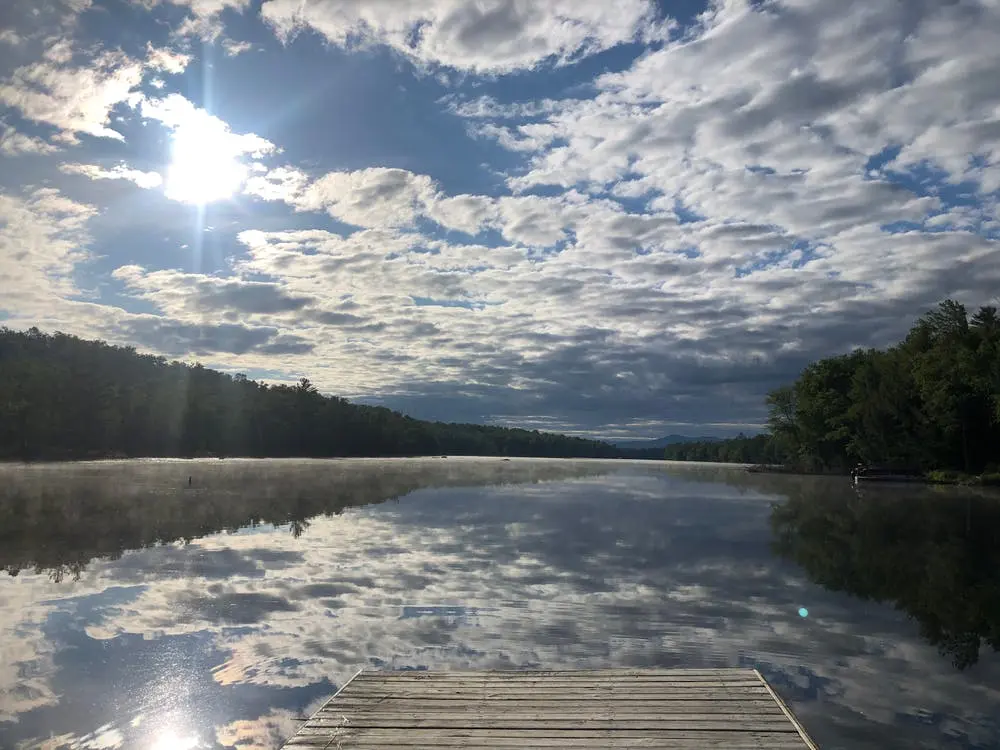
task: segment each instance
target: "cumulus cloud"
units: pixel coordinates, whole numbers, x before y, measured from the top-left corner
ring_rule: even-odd
[[[239,41],[227,38],[222,41],[222,46],[227,56],[234,57],[243,53],[253,50],[254,46],[251,42],[245,41]]]
[[[105,169],[97,165],[93,165],[73,163],[65,163],[60,165],[60,171],[69,174],[75,174],[85,176],[93,180],[123,180],[135,183],[138,187],[148,189],[158,187],[163,183],[162,176],[156,172],[144,172],[140,170],[132,169],[123,164],[116,165],[110,169]]]
[[[477,3],[443,0],[422,3],[415,0],[381,0],[374,2],[323,0],[306,4],[293,0],[266,0],[260,13],[281,39],[288,40],[302,29],[314,30],[336,45],[383,44],[416,61],[483,73],[504,73],[533,67],[546,60],[562,64],[633,40],[657,38],[666,32],[666,24],[657,21],[655,5],[647,0],[627,0],[611,5],[591,0],[555,0],[543,4],[522,0],[493,0]]]
[[[149,9],[164,3],[185,8],[188,14],[182,23],[174,30],[178,37],[195,36],[207,41],[215,41],[223,31],[223,23],[220,17],[223,12],[228,11],[243,12],[250,4],[250,0],[133,0]]]
[[[912,319],[947,295],[973,305],[990,301],[1000,280],[996,75],[1000,13],[993,2],[928,3],[718,0],[678,34],[657,20],[651,4],[402,2],[352,3],[267,1],[261,13],[283,39],[310,28],[345,49],[380,43],[445,76],[459,70],[470,85],[437,101],[444,117],[464,120],[478,154],[503,154],[493,163],[435,163],[385,159],[367,169],[323,157],[275,164],[279,146],[253,133],[239,133],[177,93],[150,99],[123,84],[75,120],[65,113],[95,92],[72,46],[53,42],[41,62],[20,68],[10,81],[65,76],[76,91],[11,105],[64,133],[110,131],[107,102],[124,101],[163,125],[196,156],[188,185],[204,176],[205,162],[237,171],[243,194],[219,209],[208,237],[219,242],[224,273],[213,276],[144,270],[149,258],[118,260],[126,293],[154,305],[171,325],[239,324],[309,340],[302,368],[321,387],[408,409],[422,416],[532,422],[570,430],[658,432],[668,424],[721,425],[720,431],[762,424],[764,391],[793,377],[808,360],[859,346],[882,346],[902,336]],[[66,172],[150,184],[157,178],[101,157],[73,159]],[[587,65],[542,80],[556,66],[636,38],[657,43],[618,50],[590,81]],[[190,17],[218,22],[242,3],[190,2]],[[7,133],[3,152],[45,152],[53,146]],[[141,68],[181,66],[153,49]],[[474,76],[519,72],[525,87]],[[226,344],[261,362],[263,348]],[[164,171],[167,195],[184,199]],[[137,66],[118,55],[105,68]]]
[[[442,197],[428,206],[427,215],[443,227],[463,232],[472,235],[478,234],[482,229],[495,225],[499,215],[495,200],[484,196],[468,195]]]
[[[155,304],[161,311],[173,316],[192,314],[216,313],[227,319],[234,321],[248,315],[261,315],[278,314],[298,311],[314,300],[310,297],[291,294],[272,283],[242,281],[167,270],[149,272],[137,266],[124,266],[115,270],[112,276],[122,282],[137,295]]]
[[[5,127],[0,135],[0,153],[6,156],[17,156],[27,154],[35,154],[42,155],[54,153],[59,150],[57,146],[37,137],[18,132],[11,127]]]
[[[240,11],[249,6],[251,0],[164,0],[172,4],[188,8],[193,15],[199,17],[209,17],[218,15],[227,9],[232,9]]]
[[[448,228],[474,234],[487,225],[496,213],[493,197],[471,195],[448,197],[441,194],[431,177],[396,168],[376,167],[353,171],[330,172],[314,179],[300,170],[286,166],[275,168],[248,178],[243,192],[267,201],[281,201],[300,211],[320,211],[348,224],[365,228],[396,228],[411,227],[418,217],[425,216]]]
[[[0,83],[0,102],[18,111],[27,119],[55,127],[69,142],[75,142],[77,133],[123,141],[123,136],[110,126],[110,112],[113,107],[127,100],[142,79],[143,65],[118,52],[103,52],[90,64],[73,68],[58,46],[52,49],[47,59],[16,69],[10,78]]]
[[[441,100],[449,105],[449,110],[458,116],[471,119],[509,120],[532,118],[548,114],[562,108],[563,104],[556,100],[548,99],[533,101],[510,102],[502,103],[490,96],[483,96],[473,99],[463,100],[454,96],[449,96]]]
[[[765,383],[792,377],[804,359],[857,345],[888,343],[920,312],[949,294],[976,304],[990,299],[1000,268],[994,223],[996,176],[992,129],[1000,96],[985,70],[1000,63],[992,43],[1000,15],[990,3],[939,5],[777,3],[761,6],[735,1],[713,5],[685,35],[641,56],[626,70],[598,77],[596,97],[504,103],[487,97],[447,104],[478,133],[527,158],[526,169],[512,171],[508,183],[513,192],[562,190],[562,198],[500,197],[481,221],[515,243],[550,250],[512,284],[531,291],[531,315],[552,325],[570,304],[577,319],[615,332],[600,344],[610,363],[604,376],[595,362],[581,363],[620,405],[630,401],[617,384],[658,394],[670,415],[686,418],[697,399],[674,380],[690,367],[704,378],[710,368],[760,394]],[[949,207],[947,184],[971,183],[977,188],[977,206]],[[915,188],[911,172],[929,168],[943,173],[941,186]],[[559,368],[558,337],[539,356],[562,383],[567,371]],[[645,214],[615,214],[607,199],[642,202]],[[872,169],[868,161],[889,146],[899,152]],[[974,27],[967,46],[953,48],[958,29]],[[610,365],[619,355],[640,356],[644,361]],[[511,357],[510,370],[525,373],[523,361]],[[486,273],[469,284],[499,283]],[[740,311],[707,323],[714,311]],[[517,304],[508,297],[502,312],[512,314]],[[648,347],[671,353],[665,362]],[[743,373],[738,362],[757,363]],[[671,403],[670,393],[688,403]]]
[[[166,48],[156,48],[150,43],[147,47],[147,53],[146,64],[150,69],[172,74],[177,74],[181,73],[186,69],[192,58],[191,55]]]
[[[73,278],[76,266],[89,257],[87,223],[95,212],[95,207],[73,201],[51,188],[39,188],[22,197],[0,194],[0,276],[3,280],[4,293],[0,305],[11,313],[23,308],[34,308],[53,295],[65,297],[80,292]]]
[[[243,192],[266,201],[279,201],[297,206],[302,199],[304,190],[309,183],[309,177],[305,173],[290,167],[278,167],[261,174],[251,175],[244,184]]]
[[[294,206],[303,210],[325,210],[333,217],[361,227],[404,226],[412,224],[422,207],[428,203],[434,194],[434,187],[431,178],[404,170],[387,168],[370,168],[358,171],[328,173],[312,183],[292,200]]]
[[[929,158],[960,179],[972,168],[969,157],[977,155],[992,163],[992,147],[984,136],[993,118],[997,96],[985,71],[996,63],[994,47],[987,41],[996,30],[997,12],[978,3],[941,6],[849,3],[840,13],[821,3],[801,3],[794,9],[777,3],[764,10],[739,1],[719,5],[703,17],[701,31],[646,55],[624,72],[603,75],[597,82],[601,93],[597,98],[568,100],[553,114],[515,129],[515,136],[545,138],[529,172],[513,183],[521,187],[537,184],[573,185],[585,180],[602,187],[636,174],[669,196],[680,195],[696,209],[712,195],[726,205],[705,205],[715,213],[739,207],[743,195],[725,195],[748,166],[772,170],[754,181],[754,190],[775,207],[790,178],[816,189],[832,177],[875,208],[897,209],[888,194],[861,195],[880,186],[860,186],[867,157],[892,144],[902,144],[899,160],[911,166]],[[974,26],[976,31],[961,51],[950,48],[947,35]],[[947,145],[941,135],[943,127],[957,127],[961,136]],[[455,110],[475,116],[475,101]],[[767,208],[755,203],[753,213],[758,216]],[[798,203],[810,194],[798,188]]]
[[[51,39],[54,33],[71,31],[78,21],[78,16],[92,6],[92,0],[7,0],[0,11],[0,43],[23,49],[26,45],[45,39]]]
[[[314,346],[301,336],[280,333],[276,328],[264,326],[248,326],[236,323],[189,323],[162,317],[141,315],[129,317],[120,323],[118,335],[134,341],[145,348],[173,356],[197,356],[225,354],[242,355],[250,353],[284,356],[308,354]]]

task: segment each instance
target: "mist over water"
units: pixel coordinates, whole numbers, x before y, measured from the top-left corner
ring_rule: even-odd
[[[995,496],[917,489],[856,492],[844,479],[749,475],[735,468],[638,462],[474,459],[367,459],[326,461],[152,461],[0,467],[0,672],[0,747],[275,748],[357,669],[438,669],[752,666],[760,669],[823,748],[1000,748],[1000,501]]]

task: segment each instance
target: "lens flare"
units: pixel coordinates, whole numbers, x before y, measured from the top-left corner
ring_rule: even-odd
[[[172,160],[167,175],[165,194],[173,200],[202,205],[215,201],[227,199],[239,190],[247,176],[247,166],[240,161],[240,155],[228,141],[225,133],[213,128],[201,128],[191,125],[184,125],[174,133],[172,148]]]

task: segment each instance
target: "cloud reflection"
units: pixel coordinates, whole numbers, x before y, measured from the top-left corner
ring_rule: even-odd
[[[360,666],[388,668],[489,668],[641,666],[758,666],[793,705],[823,747],[991,747],[1000,733],[991,709],[1000,703],[1000,665],[992,653],[968,672],[957,672],[925,642],[904,614],[813,585],[795,564],[771,556],[772,503],[843,497],[850,487],[838,480],[761,477],[721,470],[626,467],[614,462],[616,473],[531,485],[461,488],[458,474],[444,473],[396,502],[314,517],[298,539],[284,528],[258,526],[254,533],[218,534],[89,563],[75,583],[24,573],[2,589],[26,605],[7,613],[3,633],[18,632],[18,617],[40,617],[50,624],[40,637],[22,637],[19,665],[35,665],[39,680],[59,699],[16,714],[20,722],[0,729],[17,740],[63,733],[78,737],[91,725],[110,722],[122,733],[124,747],[152,738],[152,718],[165,712],[185,717],[185,727],[222,747],[273,747]],[[79,698],[94,683],[103,693],[97,709]],[[338,496],[337,487],[327,485],[325,497]]]

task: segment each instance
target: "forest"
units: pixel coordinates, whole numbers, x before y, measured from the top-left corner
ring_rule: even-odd
[[[918,320],[901,343],[886,349],[858,349],[849,354],[822,359],[809,365],[794,382],[768,394],[769,416],[767,434],[709,443],[687,443],[667,447],[666,459],[781,464],[804,471],[841,472],[858,463],[924,471],[954,471],[975,474],[1000,471],[1000,317],[996,307],[986,305],[970,316],[964,305],[948,299]]]
[[[343,398],[322,395],[306,378],[295,385],[268,385],[245,377],[138,353],[134,349],[85,340],[59,333],[50,336],[34,328],[24,333],[0,327],[0,459],[49,460],[144,457],[316,457],[432,455],[507,455],[549,457],[616,457],[622,452],[601,441],[506,427],[420,421],[383,407],[353,404]]]
[[[809,364],[794,382],[768,394],[768,432],[758,435],[671,445],[664,450],[626,451],[601,441],[506,427],[421,421],[382,407],[355,404],[335,396],[324,396],[305,378],[295,385],[271,385],[205,368],[67,335],[0,328],[0,459],[34,460],[121,457],[300,457],[445,455],[511,455],[549,457],[633,457],[780,465],[802,472],[844,472],[858,462],[899,468],[992,475],[1000,471],[1000,316],[995,306],[983,306],[971,316],[963,305],[947,299],[917,321],[903,341],[884,350],[862,349]]]

